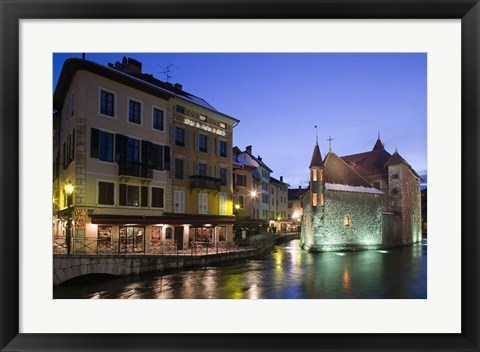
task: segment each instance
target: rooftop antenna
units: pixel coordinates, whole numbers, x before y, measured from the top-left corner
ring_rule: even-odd
[[[180,69],[179,67],[173,64],[166,61],[167,60],[162,60],[165,61],[167,64],[167,66],[163,66],[157,65],[164,69],[164,71],[159,72],[163,74],[164,74],[166,82],[168,83],[171,78],[173,77],[172,72],[172,67]]]
[[[378,139],[380,139],[380,132],[378,130]]]
[[[313,126],[315,127],[316,141],[317,146],[318,144],[318,136],[317,129],[317,125]]]
[[[331,141],[335,139],[331,138],[330,134],[329,137],[330,138],[326,140],[329,142],[329,151],[332,151],[331,145]]]
[[[170,64],[165,67],[161,67],[164,68],[164,71],[160,72],[163,73],[165,75],[165,79],[168,84],[170,78],[172,78],[171,69],[170,69],[173,65],[174,64]]]

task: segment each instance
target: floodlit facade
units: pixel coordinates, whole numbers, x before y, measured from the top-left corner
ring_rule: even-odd
[[[308,191],[301,197],[303,204],[303,216],[301,238],[302,247],[311,251],[324,251],[370,249],[412,244],[421,240],[420,187],[420,178],[405,160],[396,152],[392,155],[385,151],[379,138],[371,152],[342,157],[337,156],[331,149],[323,161],[318,144],[315,145],[310,166],[310,183]]]
[[[182,86],[162,82],[142,72],[142,64],[136,60],[126,58],[107,67],[86,60],[72,59],[65,61],[54,95],[53,164],[53,199],[54,203],[53,226],[53,238],[65,238],[68,228],[67,219],[71,218],[72,253],[105,252],[131,253],[144,252],[154,253],[158,244],[170,243],[181,250],[193,245],[211,246],[233,241],[232,179],[232,159],[231,152],[233,128],[239,121],[216,110],[202,99],[183,91]],[[65,194],[65,184],[73,184],[74,190],[71,198]],[[178,143],[183,128],[183,146]]]

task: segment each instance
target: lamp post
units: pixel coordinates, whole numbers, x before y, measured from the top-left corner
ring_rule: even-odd
[[[74,190],[74,186],[72,184],[68,183],[63,187],[67,196],[68,216],[67,224],[66,229],[66,236],[67,254],[71,254],[71,229],[72,223],[71,225],[72,219],[71,211],[72,195]]]

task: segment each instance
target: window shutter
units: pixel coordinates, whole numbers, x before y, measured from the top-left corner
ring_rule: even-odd
[[[190,176],[190,172],[189,167],[190,164],[188,160],[186,160],[185,163],[185,178],[188,180]]]
[[[164,146],[163,150],[164,154],[164,170],[170,170],[171,166],[171,164],[170,159],[171,161],[170,152],[170,147],[168,146]]]
[[[220,154],[220,139],[216,137],[215,140],[215,153],[218,157]]]
[[[120,184],[119,189],[119,205],[124,206],[126,205],[126,185],[124,184]]]
[[[185,128],[184,137],[184,143],[185,147],[189,147],[190,145],[190,133],[191,133],[189,129],[187,128]]]
[[[99,158],[99,130],[94,128],[91,128],[91,157],[94,158]]]
[[[116,157],[116,161],[119,162],[126,161],[127,159],[127,137],[124,136],[120,134],[116,134],[115,137]]]
[[[74,128],[72,132],[71,150],[71,160],[74,160],[75,158],[75,128]]]
[[[66,168],[67,164],[67,145],[65,141],[63,144],[63,167]]]
[[[170,134],[170,144],[174,145],[175,143],[175,128],[173,124],[169,124]]]
[[[211,135],[210,134],[207,138],[207,153],[212,153],[214,150],[213,143],[213,139]]]
[[[141,189],[141,206],[144,207],[148,207],[148,187],[146,186],[142,186]]]
[[[195,150],[198,151],[198,133],[196,130],[194,133],[194,138]]]
[[[176,161],[175,157],[172,161],[172,162],[170,166],[170,176],[173,180],[175,177],[175,159]]]

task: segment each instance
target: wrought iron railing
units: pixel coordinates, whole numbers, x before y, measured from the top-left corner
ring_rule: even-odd
[[[292,232],[258,235],[234,243],[223,241],[212,243],[208,243],[201,241],[193,241],[188,244],[178,243],[170,241],[163,241],[153,240],[142,243],[138,246],[133,245],[128,247],[125,246],[125,239],[119,239],[87,237],[76,237],[72,239],[72,254],[125,255],[165,255],[198,256],[222,253],[229,253],[245,251],[254,251],[264,246],[273,239],[292,235]],[[67,254],[66,237],[58,237],[53,239],[53,254]]]
[[[221,188],[221,179],[210,177],[209,176],[193,175],[194,176],[190,176],[191,182],[191,188],[197,188],[215,190],[219,191]]]
[[[131,176],[149,179],[153,178],[153,171],[152,167],[148,166],[147,164],[136,162],[131,162],[119,161],[119,176]]]

